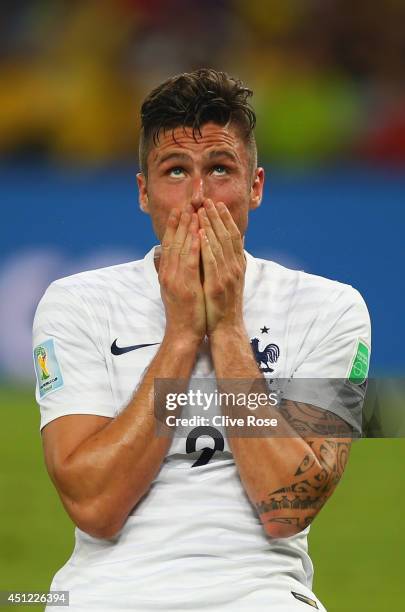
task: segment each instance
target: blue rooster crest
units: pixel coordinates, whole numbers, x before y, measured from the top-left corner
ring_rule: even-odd
[[[260,370],[263,372],[272,372],[275,370],[268,365],[270,364],[274,364],[277,362],[280,355],[280,350],[277,344],[271,343],[266,346],[263,351],[259,350],[259,339],[254,337],[251,341],[252,348],[255,358]],[[264,364],[265,367],[262,367],[261,364]]]

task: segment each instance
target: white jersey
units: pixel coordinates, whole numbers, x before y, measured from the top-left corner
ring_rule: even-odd
[[[181,437],[175,437],[159,472],[146,495],[130,514],[120,533],[110,540],[96,539],[76,528],[76,546],[70,559],[54,578],[51,589],[69,590],[71,609],[148,610],[260,610],[276,601],[280,589],[290,594],[285,610],[306,609],[299,596],[315,599],[311,592],[313,569],[307,550],[308,529],[290,538],[272,539],[267,536],[243,488],[223,430],[224,446],[201,465],[197,461],[208,440],[197,440],[191,450],[187,443],[191,428]],[[52,283],[39,304],[34,323],[34,360],[37,376],[37,399],[41,409],[41,427],[61,416],[72,414],[94,414],[113,418],[125,408],[164,336],[165,316],[152,248],[142,260],[73,275]],[[359,293],[350,286],[316,276],[287,269],[275,263],[254,257],[245,251],[247,262],[244,295],[244,322],[250,340],[257,339],[255,347],[258,365],[266,377],[289,379],[305,378],[346,379],[368,359],[370,343],[370,323],[367,309]],[[308,390],[296,398],[331,410],[356,427],[359,421],[344,402],[325,406]],[[209,346],[205,341],[198,355],[191,379],[215,377]],[[266,364],[260,361],[260,355],[270,343],[272,359]]]

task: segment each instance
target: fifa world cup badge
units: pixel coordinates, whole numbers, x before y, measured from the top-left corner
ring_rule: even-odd
[[[356,385],[362,385],[366,381],[368,374],[370,358],[370,349],[367,343],[363,339],[358,339],[355,352],[352,361],[350,369],[348,376],[350,382]]]
[[[56,356],[54,340],[52,339],[47,339],[39,345],[34,348],[34,363],[40,398],[43,397],[52,391],[62,388],[64,384],[60,367]]]
[[[35,350],[35,355],[37,359],[37,361],[41,370],[41,379],[44,380],[48,379],[50,376],[50,374],[47,368],[47,356],[46,349],[42,346],[38,346]]]

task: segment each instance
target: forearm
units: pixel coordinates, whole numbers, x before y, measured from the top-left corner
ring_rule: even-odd
[[[75,522],[89,533],[93,530],[94,517],[100,517],[101,532],[106,525],[106,533],[115,533],[122,525],[131,510],[146,492],[157,473],[171,443],[169,435],[157,437],[154,407],[154,380],[158,378],[189,379],[194,363],[198,346],[195,342],[189,342],[185,339],[166,336],[163,341],[155,357],[148,368],[138,389],[125,409],[102,429],[84,441],[66,458],[58,474],[58,487],[67,511]]]
[[[332,492],[330,476],[321,465],[315,452],[297,433],[296,437],[286,438],[230,438],[229,441],[243,485],[263,524],[266,533],[272,537],[289,537],[305,529],[313,520]]]
[[[267,533],[275,537],[289,536],[302,530],[311,522],[325,501],[329,482],[333,475],[332,470],[328,471],[318,458],[316,439],[310,444],[302,438],[283,415],[283,411],[276,407],[269,405],[262,409],[266,417],[277,419],[278,424],[273,433],[263,437],[239,437],[234,429],[228,439],[244,487],[252,503],[256,507]],[[256,364],[246,332],[240,328],[228,334],[219,332],[211,337],[211,347],[217,379],[246,379],[246,393],[250,390],[268,393],[268,387]]]

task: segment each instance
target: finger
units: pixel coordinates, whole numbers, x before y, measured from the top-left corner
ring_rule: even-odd
[[[192,214],[191,222],[189,228],[191,232],[198,235],[199,225],[199,220],[197,212]]]
[[[217,210],[220,217],[222,221],[224,226],[228,232],[230,236],[233,249],[234,253],[239,257],[244,257],[244,237],[241,236],[239,229],[236,224],[229,210],[226,205],[222,202],[218,202],[217,206]]]
[[[187,235],[182,248],[180,252],[179,268],[184,265],[184,263],[187,259],[189,254],[192,240],[192,234],[190,230]]]
[[[189,232],[187,238],[187,255],[182,262],[186,269],[186,282],[188,280],[192,283],[198,282],[200,285],[200,238],[198,233],[199,227],[198,215],[193,212],[189,228]]]
[[[204,202],[204,208],[206,211],[217,240],[221,246],[225,261],[229,261],[229,258],[234,258],[233,245],[231,235],[224,223],[219,213],[218,207],[219,203],[215,206],[212,200],[206,199]],[[210,235],[208,235],[208,236],[210,240]],[[210,242],[212,244],[211,239]]]
[[[186,206],[183,211],[182,211],[177,229],[169,248],[169,260],[168,265],[171,274],[175,274],[179,264],[180,253],[185,242],[191,220],[192,206]]]
[[[204,228],[201,228],[199,231],[201,248],[201,253],[203,265],[204,273],[204,284],[209,284],[213,285],[217,281],[219,276],[218,271],[217,263],[211,248],[208,238],[207,234]]]
[[[200,225],[204,229],[208,239],[211,250],[216,260],[218,265],[221,267],[226,265],[223,252],[222,247],[216,235],[206,211],[205,208],[201,207],[198,212],[199,212]]]
[[[180,211],[176,208],[171,211],[171,212],[168,218],[167,223],[166,229],[162,239],[161,246],[161,250],[159,266],[159,270],[160,276],[167,268],[169,260],[169,256],[170,246],[173,240],[177,230],[180,219]]]
[[[201,250],[200,237],[197,229],[197,233],[192,233],[192,237],[189,254],[187,267],[191,274],[190,278],[191,284],[197,283],[201,286],[200,273],[200,254]]]
[[[192,240],[193,236],[198,232],[198,224],[197,215],[193,212],[191,219],[186,237],[186,238],[180,252],[179,269],[182,267],[184,268],[187,264],[187,261],[191,251]]]

